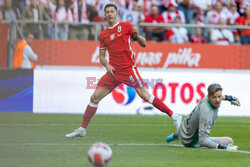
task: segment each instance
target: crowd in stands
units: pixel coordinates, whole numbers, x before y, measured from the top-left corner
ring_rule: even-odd
[[[142,22],[149,23],[166,23],[170,24],[174,23],[195,24],[203,25],[203,24],[226,25],[246,25],[250,26],[250,0],[0,0],[0,21],[27,20],[31,22],[29,23],[20,25],[23,31],[28,30],[33,32],[37,39],[46,38],[51,38],[61,40],[81,40],[94,39],[96,29],[93,25],[79,24],[77,23],[104,22],[104,6],[108,3],[113,3],[117,4],[119,11],[119,21],[130,21],[132,24],[137,25]],[[157,41],[164,41],[172,43],[212,43],[226,45],[234,43],[250,44],[250,29],[222,29],[186,28],[178,26],[169,28],[163,27],[148,26],[143,28],[148,40]],[[49,24],[34,24],[38,21],[49,21]],[[61,24],[54,25],[55,22]]]

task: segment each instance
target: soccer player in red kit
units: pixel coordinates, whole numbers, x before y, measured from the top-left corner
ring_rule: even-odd
[[[92,96],[91,96],[89,105],[87,107],[83,116],[83,120],[81,126],[77,129],[70,133],[65,135],[67,138],[82,137],[86,136],[86,129],[91,119],[96,112],[99,102],[107,95],[112,92],[114,88],[123,83],[127,84],[129,86],[134,87],[137,93],[141,98],[150,103],[155,107],[161,111],[167,114],[172,118],[178,131],[181,123],[181,116],[176,114],[170,109],[158,98],[151,95],[145,87],[142,79],[135,65],[134,58],[134,54],[131,47],[131,39],[135,40],[141,47],[146,47],[146,39],[138,33],[138,28],[133,26],[130,22],[118,22],[118,13],[116,5],[112,4],[107,4],[104,10],[105,14],[105,18],[108,23],[109,27],[102,31],[100,35],[99,55],[99,59],[101,63],[106,69],[106,74],[102,76]],[[109,53],[109,63],[105,58],[106,49]]]

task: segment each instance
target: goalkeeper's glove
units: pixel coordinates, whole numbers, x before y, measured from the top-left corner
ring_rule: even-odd
[[[224,145],[220,145],[219,143],[218,148],[219,149],[224,149],[230,151],[237,151],[238,150],[238,146],[232,145],[233,144]]]
[[[240,106],[240,102],[239,99],[233,96],[229,95],[225,95],[225,100],[230,101],[232,105]]]

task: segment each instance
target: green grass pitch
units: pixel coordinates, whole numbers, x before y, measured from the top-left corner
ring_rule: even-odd
[[[182,167],[239,167],[245,167],[250,166],[250,118],[244,117],[219,117],[211,133],[211,136],[229,136],[233,138],[235,143],[242,152],[233,152],[196,148],[185,148],[181,146],[179,141],[173,142],[173,144],[166,144],[165,137],[170,133],[174,132],[175,128],[170,118],[166,116],[159,116],[105,115],[95,115],[89,127],[85,138],[66,139],[63,135],[79,127],[83,116],[76,114],[43,114],[21,113],[0,113],[0,167],[91,167],[87,157],[87,152],[91,144],[101,141],[109,144],[113,152],[113,158],[108,167],[173,167],[177,166]]]

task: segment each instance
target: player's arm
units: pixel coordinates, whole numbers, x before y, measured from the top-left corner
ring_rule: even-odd
[[[240,102],[239,99],[231,95],[223,95],[222,97],[222,101],[223,100],[229,101],[232,105],[240,106]]]
[[[132,36],[133,40],[134,40],[142,47],[146,47],[146,39],[141,35],[139,35],[138,28],[134,26],[135,27],[132,27],[133,32]]]
[[[111,66],[108,62],[105,57],[106,49],[100,49],[99,52],[99,58],[100,62],[106,69],[109,75],[113,76],[114,77],[113,69],[114,70],[115,70],[114,67]]]
[[[206,147],[216,149],[225,149],[230,151],[234,151],[238,149],[238,146],[235,146],[231,144],[227,145],[222,145],[215,142],[209,137],[210,132],[212,128],[212,118],[210,113],[208,112],[202,112],[200,113],[199,128],[199,143],[201,147]]]
[[[218,144],[211,140],[209,137],[210,132],[212,128],[212,123],[211,116],[209,114],[211,113],[209,113],[204,110],[205,111],[200,111],[199,126],[199,142],[200,146],[205,147],[212,148],[216,149]]]

